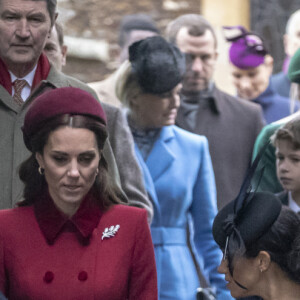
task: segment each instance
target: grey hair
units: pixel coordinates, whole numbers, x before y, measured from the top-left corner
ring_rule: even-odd
[[[49,13],[51,21],[51,26],[53,26],[55,22],[56,14],[57,0],[32,0],[35,1],[45,1],[47,4],[47,9]]]

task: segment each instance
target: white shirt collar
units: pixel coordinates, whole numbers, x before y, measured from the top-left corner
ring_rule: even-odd
[[[11,77],[11,81],[12,83],[17,79],[22,79],[26,81],[27,83],[24,88],[23,87],[21,94],[21,99],[22,97],[23,101],[26,101],[30,95],[32,86],[35,73],[35,72],[37,68],[37,64],[32,71],[22,78],[17,78],[10,70],[9,72]],[[12,87],[12,95],[14,95],[14,87]]]
[[[294,201],[292,197],[291,192],[288,192],[288,204],[289,208],[290,208],[295,212],[297,213],[300,212],[300,206]]]
[[[30,73],[29,73],[25,76],[21,78],[16,77],[11,71],[9,71],[11,78],[11,82],[13,83],[16,79],[25,80],[31,89],[32,85],[36,69],[37,69],[37,64]]]

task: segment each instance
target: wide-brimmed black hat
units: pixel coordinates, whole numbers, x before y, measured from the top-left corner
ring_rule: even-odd
[[[232,201],[219,211],[219,212],[215,218],[213,225],[213,235],[215,240],[221,249],[225,249],[227,237],[234,239],[239,239],[236,235],[240,235],[246,249],[266,233],[271,227],[277,219],[281,210],[281,203],[277,196],[268,192],[252,192],[247,195],[250,199],[246,205],[237,212],[235,212],[235,201]],[[241,244],[240,240],[236,243]]]
[[[256,192],[252,187],[251,181],[254,173],[265,150],[268,145],[268,142],[262,149],[247,172],[239,193],[235,199],[222,208],[214,219],[213,228],[213,236],[218,245],[224,252],[229,261],[229,269],[232,274],[232,266],[231,264],[233,256],[237,254],[242,255],[246,252],[249,247],[269,231],[272,226],[277,219],[281,211],[282,204],[276,195],[268,192]],[[259,170],[261,177],[263,174],[264,167]]]
[[[176,46],[168,42],[162,36],[153,36],[155,37],[150,37],[132,44],[129,49],[129,60],[131,63],[133,72],[136,76],[139,83],[145,93],[160,94],[171,91],[182,80],[185,70],[185,60],[184,56]]]

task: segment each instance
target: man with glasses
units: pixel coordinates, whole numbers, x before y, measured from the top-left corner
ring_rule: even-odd
[[[200,15],[194,14],[187,14],[179,17],[169,24],[167,28],[167,36],[170,41],[176,44],[186,56],[186,72],[183,81],[183,88],[181,96],[181,103],[176,121],[177,125],[189,131],[206,136],[209,142],[211,156],[216,180],[218,203],[219,209],[237,196],[246,171],[251,161],[252,150],[256,138],[264,124],[261,108],[256,104],[233,97],[223,92],[217,88],[213,80],[213,75],[218,55],[217,48],[217,41],[215,33],[209,22]]]

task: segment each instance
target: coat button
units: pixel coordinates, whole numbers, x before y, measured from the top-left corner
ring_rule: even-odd
[[[78,275],[78,280],[81,281],[86,281],[88,277],[88,276],[87,272],[83,271],[81,271]]]
[[[47,283],[51,283],[53,281],[54,277],[54,276],[53,272],[49,271],[47,271],[44,276],[43,280]]]

